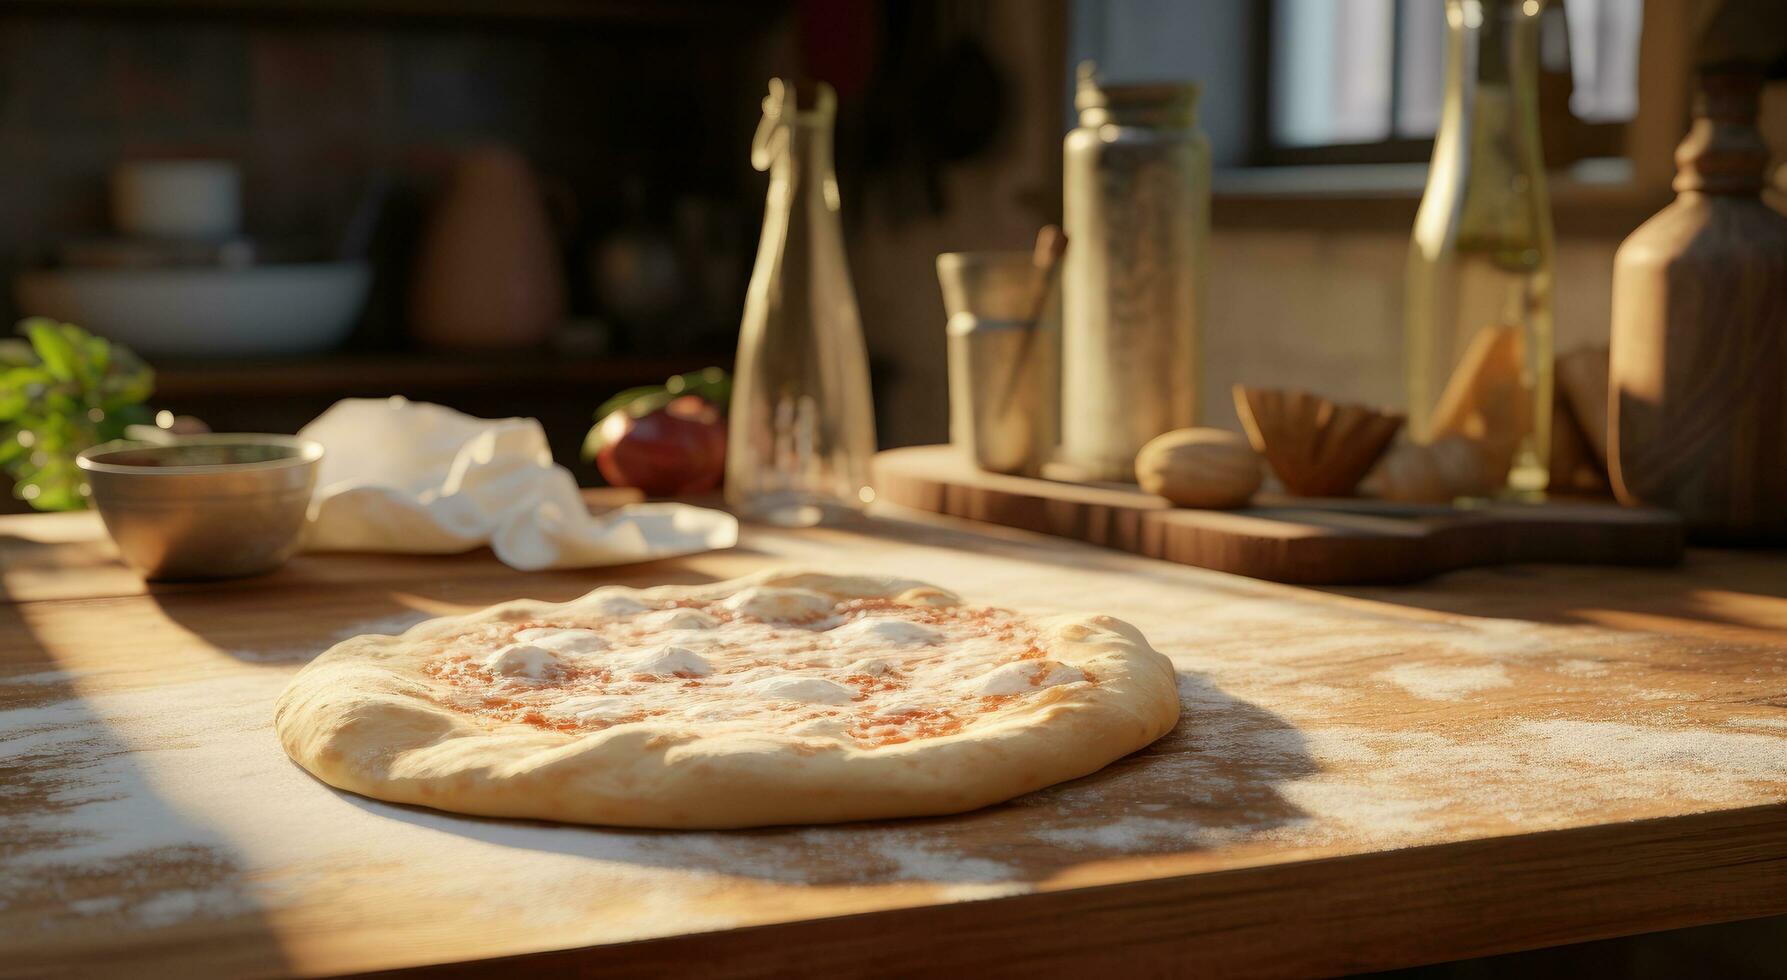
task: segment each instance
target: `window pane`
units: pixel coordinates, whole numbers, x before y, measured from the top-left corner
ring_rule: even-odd
[[[1643,0],[1565,0],[1564,9],[1568,20],[1573,89],[1569,107],[1577,118],[1590,122],[1617,122],[1632,119],[1637,109],[1637,68]]]
[[[1280,145],[1301,146],[1381,141],[1390,135],[1392,34],[1395,0],[1282,0],[1274,6],[1272,49],[1272,127],[1274,141]]]
[[[1444,4],[1438,0],[1399,0],[1398,87],[1395,130],[1398,137],[1419,138],[1431,137],[1437,130],[1444,93],[1444,67],[1447,33]]]

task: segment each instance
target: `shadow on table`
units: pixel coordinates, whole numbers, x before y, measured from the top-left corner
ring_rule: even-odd
[[[1370,980],[1578,980],[1585,977],[1621,977],[1636,980],[1694,977],[1742,977],[1751,980],[1787,980],[1787,962],[1779,954],[1787,944],[1787,917],[1772,917],[1708,925],[1534,950],[1475,959],[1359,975]]]
[[[1078,541],[961,518],[933,516],[921,521],[880,514],[858,526],[866,533],[893,539],[903,544],[962,549],[1076,573],[1091,570],[1104,571],[1152,583],[1183,587],[1192,586],[1209,593],[1251,597],[1260,595],[1262,590],[1282,590],[1290,587],[1194,566],[1154,559]],[[965,542],[964,534],[974,537]]]
[[[1320,591],[1459,615],[1515,619],[1554,624],[1610,623],[1622,616],[1680,620],[1692,623],[1760,630],[1787,630],[1787,551],[1691,551],[1681,566],[1670,568],[1643,568],[1578,565],[1515,565],[1456,571],[1414,585],[1327,587]]]
[[[24,601],[38,597],[31,585],[70,574],[89,575],[95,571],[118,566],[108,542],[101,540],[45,540],[9,533],[0,533],[0,601]]]
[[[1692,549],[1676,567],[1619,567],[1592,565],[1505,565],[1453,571],[1420,582],[1397,586],[1290,586],[1254,580],[958,518],[934,518],[922,522],[879,514],[868,530],[912,543],[960,547],[964,530],[987,540],[982,551],[1054,567],[1110,569],[1165,585],[1194,585],[1202,590],[1258,597],[1265,590],[1288,590],[1346,596],[1466,616],[1491,617],[1561,624],[1605,623],[1609,613],[1672,619],[1746,629],[1787,630],[1787,549]]]
[[[189,736],[165,716],[166,704],[149,704],[141,693],[84,695],[79,673],[62,669],[18,606],[0,608],[0,789],[0,866],[15,862],[13,873],[0,874],[0,962],[20,975],[67,975],[111,971],[174,974],[197,962],[213,973],[275,975],[289,972],[278,937],[224,838],[200,816],[157,795],[156,781],[117,729],[138,724],[153,726],[172,745]]]
[[[978,811],[955,816],[821,826],[731,831],[640,831],[464,817],[341,794],[354,805],[394,819],[496,845],[655,868],[815,885],[923,882],[964,885],[1039,882],[1088,861],[1140,855],[1194,852],[1265,833],[1304,818],[1278,787],[1318,771],[1299,732],[1280,716],[1228,695],[1195,674],[1180,673],[1182,718],[1176,729],[1150,747],[1119,760],[1095,774]]]
[[[251,663],[290,664],[307,661],[340,641],[362,634],[397,634],[426,619],[521,598],[566,602],[604,585],[698,584],[714,580],[675,558],[600,568],[522,572],[500,564],[487,552],[450,556],[300,555],[288,568],[261,578],[222,583],[181,583],[149,586],[148,596],[167,619],[235,659]],[[354,575],[331,579],[327,566],[347,567],[358,562]],[[365,575],[367,563],[377,564],[389,574]]]

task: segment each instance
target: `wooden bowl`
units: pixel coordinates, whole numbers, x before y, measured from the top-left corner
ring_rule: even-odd
[[[1237,411],[1252,446],[1265,458],[1288,492],[1299,496],[1320,497],[1348,496],[1391,443],[1404,422],[1404,416],[1359,405],[1337,403],[1305,391],[1251,388],[1237,383],[1233,390]]]

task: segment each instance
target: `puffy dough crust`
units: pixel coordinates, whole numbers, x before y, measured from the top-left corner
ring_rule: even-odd
[[[290,758],[333,787],[384,800],[471,814],[637,827],[711,829],[936,815],[972,810],[1093,772],[1163,736],[1177,722],[1179,707],[1174,669],[1132,626],[1107,616],[1063,617],[1042,623],[1048,656],[1093,671],[1099,682],[1046,688],[954,734],[865,749],[833,739],[782,735],[704,735],[688,726],[639,722],[585,734],[566,734],[517,724],[495,727],[432,701],[428,679],[419,672],[431,638],[482,622],[538,620],[619,594],[653,604],[673,600],[718,600],[751,586],[802,588],[834,596],[890,598],[913,604],[955,604],[953,594],[915,581],[806,572],[774,572],[710,585],[639,590],[608,586],[565,604],[513,601],[477,613],[428,621],[399,636],[362,635],[336,645],[301,670],[276,704],[275,729]]]

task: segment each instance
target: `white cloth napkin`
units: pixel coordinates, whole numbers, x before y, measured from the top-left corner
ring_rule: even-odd
[[[325,446],[304,543],[306,550],[423,553],[457,553],[488,544],[503,563],[524,570],[621,564],[730,547],[737,541],[737,519],[723,512],[674,503],[633,504],[594,518],[588,513],[569,470],[554,464],[540,423],[529,418],[478,419],[441,406],[393,399],[345,399],[335,404],[298,433]]]

